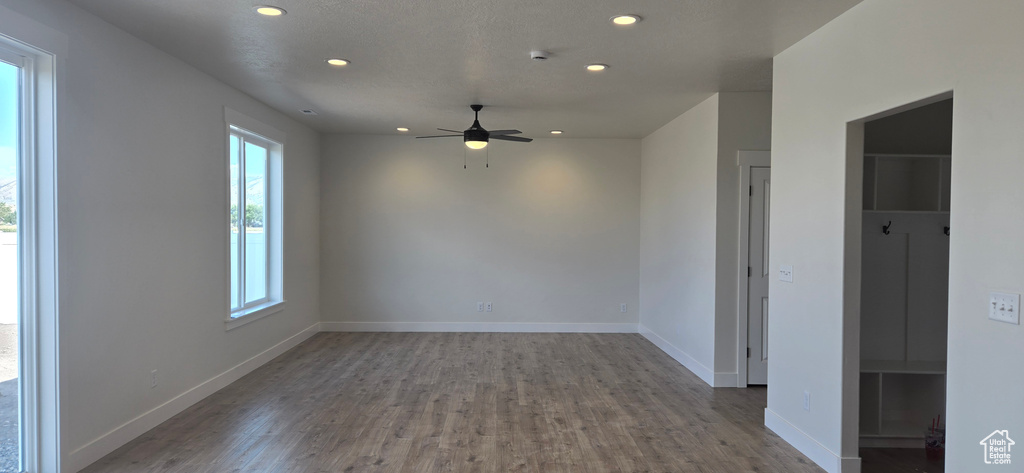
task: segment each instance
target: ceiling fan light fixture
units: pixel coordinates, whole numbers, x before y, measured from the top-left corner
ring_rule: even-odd
[[[628,26],[633,25],[637,23],[641,20],[641,16],[630,14],[626,14],[622,15],[617,15],[611,18],[611,22],[616,25],[621,26]]]
[[[475,141],[465,141],[465,145],[470,149],[478,150],[484,148],[488,145],[488,141],[479,141],[473,140]]]
[[[288,13],[284,9],[279,7],[268,5],[259,5],[254,8],[257,13],[266,16],[282,16]]]

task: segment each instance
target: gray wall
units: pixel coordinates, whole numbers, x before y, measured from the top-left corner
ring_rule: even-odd
[[[865,153],[890,154],[950,154],[952,149],[953,99],[927,105],[894,115],[867,122],[864,127],[865,141]]]
[[[366,328],[365,323],[385,323],[387,328],[467,330],[468,324],[558,323],[593,328],[600,324],[636,324],[638,299],[640,165],[638,140],[567,139],[539,139],[530,144],[494,142],[488,147],[490,167],[485,167],[485,152],[470,151],[468,169],[463,169],[466,147],[457,139],[416,140],[407,136],[366,136],[332,135],[325,137],[322,171],[322,308],[326,326],[338,329]],[[494,302],[493,312],[476,312],[477,301]],[[628,304],[628,314],[619,312],[621,302]]]
[[[716,233],[716,211],[719,114],[719,95],[716,94],[642,140],[642,199],[641,212],[642,246],[640,287],[642,331],[650,331],[679,351],[675,356],[709,384],[714,384]]]

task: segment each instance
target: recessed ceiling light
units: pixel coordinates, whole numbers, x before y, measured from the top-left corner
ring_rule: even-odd
[[[331,58],[326,60],[327,63],[334,66],[338,66],[340,67],[348,65],[351,62],[347,60],[339,58]]]
[[[623,26],[627,26],[632,25],[640,21],[642,19],[637,15],[628,14],[626,15],[618,15],[611,18],[611,22],[616,25]]]
[[[554,135],[559,135],[563,133],[563,131],[561,130],[551,130],[550,133]]]
[[[409,130],[409,128],[403,127],[398,127],[397,130],[399,132],[408,132]]]
[[[586,66],[586,69],[591,72],[600,72],[605,70],[610,66],[603,64],[590,64]]]
[[[266,5],[255,6],[255,11],[260,14],[266,16],[281,16],[287,13],[284,9],[279,7]]]

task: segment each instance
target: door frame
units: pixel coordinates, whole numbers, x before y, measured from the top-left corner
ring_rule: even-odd
[[[23,471],[31,472],[61,472],[59,337],[59,291],[58,190],[57,159],[60,137],[58,104],[63,102],[64,69],[62,60],[67,57],[68,43],[67,35],[0,5],[0,44],[24,58],[22,106],[21,165],[19,172],[19,254],[20,273],[19,343],[33,348],[22,352],[20,380],[22,434],[21,459]]]
[[[749,343],[748,336],[748,296],[749,282],[748,278],[749,256],[748,248],[749,244],[749,194],[751,167],[771,167],[771,152],[767,150],[738,150],[737,155],[737,164],[740,168],[739,205],[739,233],[737,281],[737,387],[746,388],[748,384],[747,348]]]
[[[954,99],[954,90],[948,90],[863,117],[846,122],[844,215],[843,250],[842,359],[841,371],[840,458],[852,458],[860,459],[860,374],[861,303],[864,170],[864,143],[865,123],[945,100]],[[948,392],[948,376],[946,376],[946,388]],[[947,351],[949,342],[947,337]]]

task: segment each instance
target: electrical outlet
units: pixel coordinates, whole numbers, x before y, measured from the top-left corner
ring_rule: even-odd
[[[482,302],[477,302],[477,311],[479,312],[483,312],[484,310],[484,303]]]
[[[627,311],[627,305],[626,303],[622,303],[620,306],[620,312],[622,313],[626,313]]]
[[[803,396],[803,409],[806,411],[810,411],[810,395],[809,391],[804,391]]]
[[[989,314],[988,318],[993,320],[1011,324],[1019,325],[1020,321],[1019,313],[1020,309],[1020,294],[992,293],[990,295]]]
[[[793,266],[789,265],[780,265],[779,270],[779,279],[780,281],[792,283],[793,281]]]
[[[491,302],[487,302],[486,305],[486,311],[488,312],[492,312],[493,307]]]
[[[157,370],[155,369],[151,371],[151,388],[154,388],[158,386]]]

